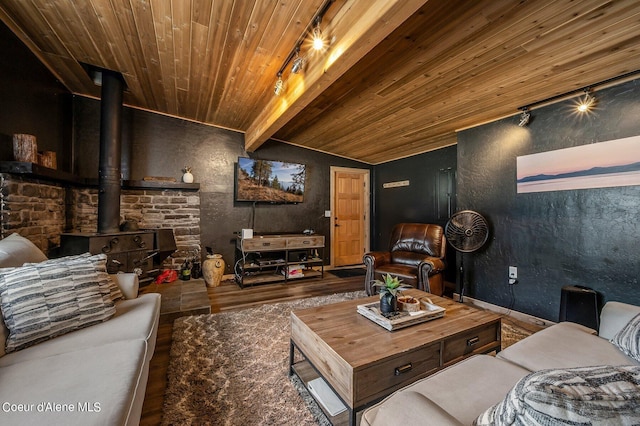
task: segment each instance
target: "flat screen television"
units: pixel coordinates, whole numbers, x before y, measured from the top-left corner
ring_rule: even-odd
[[[263,160],[240,157],[237,164],[236,182],[235,189],[236,201],[241,201],[267,203],[300,203],[304,201],[305,181],[305,165],[288,162],[268,160]]]

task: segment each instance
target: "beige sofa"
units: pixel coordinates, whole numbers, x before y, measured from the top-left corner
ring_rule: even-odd
[[[502,402],[498,409],[506,407],[508,395],[517,394],[515,404],[522,404],[530,396],[522,394],[536,387],[532,382],[535,378],[560,371],[564,374],[585,370],[575,367],[610,366],[633,366],[632,371],[635,375],[629,386],[631,392],[620,399],[631,407],[624,407],[640,414],[640,362],[628,356],[611,343],[611,339],[640,313],[640,307],[617,302],[609,302],[603,307],[599,333],[577,324],[566,322],[556,324],[524,339],[494,356],[478,354],[400,390],[363,412],[361,426],[434,424],[438,425],[471,425],[484,412]],[[634,413],[625,419],[623,411],[617,408],[616,417],[605,419],[602,424],[638,424]],[[528,417],[517,410],[526,411],[521,405],[510,410],[511,420],[515,414],[521,420]],[[581,403],[572,388],[573,409]],[[490,417],[486,424],[503,424],[499,419]],[[530,417],[523,424],[536,424]],[[550,406],[557,410],[559,404],[553,401]],[[543,411],[541,402],[536,417]],[[608,387],[615,390],[618,385]],[[538,393],[535,398],[542,398]],[[636,340],[638,333],[636,326]]]
[[[131,274],[120,274],[112,277],[128,299],[115,301],[115,314],[106,321],[70,332],[6,354],[2,349],[0,360],[0,424],[31,425],[137,425],[140,419],[149,369],[149,364],[154,352],[160,312],[160,296],[156,294],[147,294],[137,297],[137,279]],[[33,251],[33,247],[13,235],[11,240],[0,246],[0,268],[14,267],[25,262],[39,261],[43,255]],[[6,341],[9,330],[2,324],[2,339]],[[28,246],[26,255],[24,250],[14,251],[15,245]]]

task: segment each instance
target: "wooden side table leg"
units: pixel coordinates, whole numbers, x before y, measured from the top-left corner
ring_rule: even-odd
[[[290,339],[289,359],[289,377],[291,377],[293,375],[294,371],[293,372],[294,355],[294,351],[295,347],[293,342],[294,341]]]

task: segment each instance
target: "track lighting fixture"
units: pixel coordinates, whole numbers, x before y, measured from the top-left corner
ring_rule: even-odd
[[[305,62],[304,58],[299,56],[299,47],[297,47],[295,52],[295,59],[293,60],[293,64],[291,70],[292,73],[296,74],[300,72],[304,66]]]
[[[278,73],[278,79],[275,85],[274,92],[276,96],[282,95],[281,94],[283,90],[284,86],[284,84],[282,78],[281,79],[282,74],[280,73]]]
[[[282,75],[288,64],[292,61],[291,73],[297,74],[304,68],[306,61],[305,57],[300,56],[300,48],[303,42],[311,30],[312,42],[312,47],[316,50],[323,50],[326,46],[320,26],[323,17],[331,5],[336,0],[326,0],[321,8],[316,14],[311,22],[307,27],[295,45],[293,50],[289,54],[278,71],[277,76],[278,79],[274,88],[274,92],[276,96],[280,95],[283,91],[284,83],[282,79]]]
[[[585,88],[584,91],[585,95],[579,102],[576,107],[577,111],[581,113],[585,113],[591,110],[595,106],[596,102],[596,98],[590,94],[590,88]]]
[[[577,112],[582,113],[587,113],[596,106],[597,100],[593,93],[593,88],[597,87],[601,89],[616,84],[634,79],[640,74],[640,70],[635,70],[603,81],[592,84],[589,86],[553,96],[549,98],[534,102],[518,108],[522,112],[520,118],[519,126],[523,127],[529,123],[530,119],[530,114],[529,109],[535,106],[536,108],[578,96],[583,92],[584,96],[574,104]]]
[[[525,127],[529,122],[531,115],[527,107],[523,107],[518,126],[521,127]]]

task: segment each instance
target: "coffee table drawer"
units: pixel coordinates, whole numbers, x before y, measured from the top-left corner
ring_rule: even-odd
[[[472,354],[477,350],[493,343],[499,344],[500,322],[496,322],[485,326],[476,328],[452,338],[444,340],[443,359],[443,364],[445,365],[450,362]]]
[[[381,361],[355,373],[354,380],[356,399],[359,403],[366,403],[369,399],[388,394],[393,390],[408,384],[435,371],[439,368],[440,344],[433,344],[428,346],[409,351],[392,358]]]

